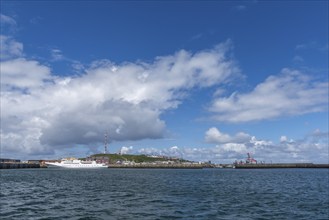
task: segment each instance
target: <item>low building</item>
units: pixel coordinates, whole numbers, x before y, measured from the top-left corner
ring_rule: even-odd
[[[37,164],[44,165],[45,164],[45,160],[28,160],[27,163],[32,164]]]
[[[0,163],[20,163],[21,161],[22,160],[14,159],[10,159],[0,158]]]
[[[109,158],[105,156],[90,156],[92,157],[88,157],[87,156],[86,161],[96,161],[96,163],[103,163],[108,164],[109,162]]]

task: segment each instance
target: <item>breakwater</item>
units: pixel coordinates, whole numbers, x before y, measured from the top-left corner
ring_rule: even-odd
[[[212,168],[212,166],[201,164],[131,164],[127,165],[119,164],[111,164],[107,167],[110,168],[131,168],[150,169],[199,169],[208,168]]]
[[[38,164],[30,163],[0,163],[0,169],[17,169],[34,168],[47,168],[47,166]]]
[[[279,168],[329,168],[329,164],[322,164],[304,163],[276,163],[272,164],[236,164],[235,167],[237,169],[262,169]]]

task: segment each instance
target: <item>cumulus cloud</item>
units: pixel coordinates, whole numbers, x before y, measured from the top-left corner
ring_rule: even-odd
[[[280,143],[274,151],[270,153],[276,157],[281,157],[285,159],[284,155],[289,155],[299,161],[306,161],[310,162],[319,161],[323,163],[328,163],[329,159],[329,147],[328,149],[329,133],[327,132],[323,132],[318,129],[311,133],[307,135],[302,139],[297,140],[289,139],[285,136],[280,138]]]
[[[243,140],[233,137],[237,137],[237,135],[222,134],[217,128],[210,128],[205,134],[205,140],[216,145],[216,146],[209,149],[203,149],[208,153],[203,154],[213,161],[219,161],[240,160],[244,159],[247,153],[250,152],[255,156],[258,161],[273,162],[318,162],[327,163],[329,159],[328,144],[328,132],[323,132],[318,129],[301,139],[297,140],[290,139],[285,135],[280,136],[278,144],[271,141],[258,139],[254,136],[249,136]],[[202,151],[200,148],[199,151]]]
[[[212,140],[213,146],[207,147],[203,146],[196,147],[180,146],[174,146],[162,149],[156,148],[141,148],[135,152],[152,155],[174,156],[195,161],[211,161],[217,163],[232,163],[235,161],[245,160],[248,152],[252,154],[258,162],[275,163],[303,162],[324,163],[328,163],[329,158],[328,145],[328,132],[323,132],[319,130],[315,130],[315,131],[298,140],[293,140],[284,135],[282,135],[277,143],[271,141],[259,139],[254,136],[252,136],[244,141],[235,142],[234,138],[231,138],[231,141],[223,143],[222,139],[216,140]],[[205,140],[209,135],[209,129],[205,135]],[[231,137],[234,137],[234,135],[225,134]]]
[[[121,146],[120,153],[121,154],[129,154],[133,152],[133,146],[128,147],[124,146],[122,148]]]
[[[234,93],[228,97],[221,97],[215,98],[209,110],[214,113],[214,119],[219,121],[238,122],[246,122],[250,121],[271,119],[281,117],[295,115],[300,115],[308,113],[326,111],[328,108],[328,82],[318,81],[311,78],[311,77],[296,70],[283,69],[281,74],[275,76],[273,75],[269,77],[262,83],[256,86],[253,91],[244,94]]]
[[[252,136],[243,132],[239,132],[234,135],[232,135],[220,132],[216,127],[212,127],[206,131],[205,136],[205,142],[215,144],[215,147],[212,148],[210,155],[214,155],[211,160],[223,160],[227,163],[229,159],[230,161],[240,159],[246,155],[246,153],[250,152],[254,153],[268,147],[273,145],[271,141],[262,140],[258,140],[255,136]]]
[[[171,146],[173,147],[163,148],[162,149],[156,148],[152,148],[154,147],[148,148],[142,148],[137,151],[137,153],[142,154],[149,155],[164,156],[180,158],[185,158],[186,154],[185,153],[185,149],[181,149],[180,147],[176,146]]]
[[[6,90],[8,93],[12,89],[16,88],[23,89],[27,89],[32,90],[38,88],[45,85],[47,81],[51,80],[50,69],[46,66],[42,65],[36,61],[27,60],[23,58],[17,58],[19,59],[14,59],[1,62],[0,71],[1,69],[1,90]]]
[[[228,134],[223,133],[218,130],[217,128],[213,127],[206,132],[205,141],[209,143],[243,143],[251,139],[251,136],[245,133],[241,132],[238,133],[233,136],[231,136]]]
[[[90,65],[84,65],[85,72],[77,76],[66,77],[56,76],[52,73],[50,68],[36,61],[25,58],[17,58],[1,61],[1,130],[2,150],[26,153],[50,153],[55,149],[67,148],[72,144],[78,144],[88,146],[102,142],[102,134],[108,129],[111,141],[130,140],[138,140],[148,138],[162,138],[166,129],[165,122],[159,118],[163,112],[177,107],[192,88],[201,88],[213,86],[228,82],[240,72],[233,60],[227,56],[231,42],[225,42],[211,49],[192,53],[182,50],[174,54],[155,58],[153,62],[141,62],[116,64],[108,60],[95,61]]]

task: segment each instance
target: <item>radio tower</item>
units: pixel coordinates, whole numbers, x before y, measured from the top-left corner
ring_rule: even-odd
[[[108,152],[108,131],[106,131],[104,135],[104,154],[107,154]]]

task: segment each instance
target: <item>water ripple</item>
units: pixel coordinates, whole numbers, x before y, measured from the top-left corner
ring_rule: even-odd
[[[48,169],[31,169],[27,170],[1,170],[1,188],[0,213],[1,219],[126,219],[282,219],[328,219],[329,194],[328,177],[328,170],[304,169],[260,170],[227,170],[223,169],[189,170],[120,170],[112,169],[90,170]]]

